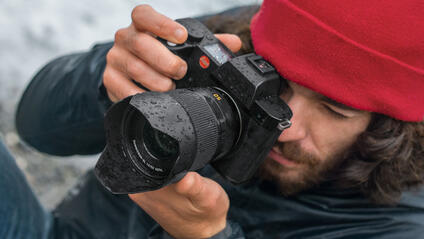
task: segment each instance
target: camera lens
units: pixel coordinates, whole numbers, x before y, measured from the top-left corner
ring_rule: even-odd
[[[178,141],[166,134],[154,129],[150,124],[151,123],[146,122],[144,128],[143,132],[144,140],[143,140],[146,150],[156,158],[161,159],[175,158],[178,157]]]
[[[153,127],[145,117],[134,107],[130,106],[124,117],[123,126],[123,140],[126,153],[137,168],[145,175],[152,178],[161,179],[165,178],[175,163],[179,155],[179,145],[177,140]]]
[[[96,167],[97,175],[102,178],[105,186],[116,193],[124,193],[139,192],[157,189],[190,171],[198,170],[206,165],[227,155],[236,144],[240,135],[241,121],[241,116],[236,104],[231,97],[221,90],[216,88],[195,88],[193,89],[179,89],[165,93],[153,92],[147,92],[132,96],[114,105],[107,113],[105,123],[109,138],[108,145]]]
[[[166,178],[179,161],[176,170],[187,170],[191,168],[199,168],[204,166],[210,161],[227,154],[235,143],[239,134],[240,117],[234,102],[223,92],[218,89],[210,88],[197,88],[195,89],[179,89],[166,93],[147,92],[133,97],[123,121],[123,136],[127,150],[134,164],[146,175],[157,178]],[[182,152],[191,152],[187,154],[180,157]]]

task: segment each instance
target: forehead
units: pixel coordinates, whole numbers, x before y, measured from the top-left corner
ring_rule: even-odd
[[[320,95],[321,100],[330,104],[339,108],[346,110],[358,112],[362,112],[363,111],[346,105],[338,102],[325,96],[321,95]]]
[[[309,98],[312,98],[316,100],[322,101],[339,108],[346,110],[358,112],[362,112],[363,111],[346,105],[330,98],[310,89],[298,84],[299,83],[292,82],[294,81],[287,80],[288,85],[295,90],[297,90],[302,92],[308,95]]]

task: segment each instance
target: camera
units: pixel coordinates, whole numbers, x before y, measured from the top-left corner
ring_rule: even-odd
[[[175,81],[176,89],[165,93],[153,92],[146,92],[128,97],[110,107],[105,117],[105,124],[107,144],[95,168],[95,174],[104,186],[113,193],[124,194],[155,190],[181,179],[187,172],[199,170],[209,163],[225,178],[235,184],[245,182],[253,176],[283,130],[291,126],[292,111],[279,96],[286,86],[285,81],[281,78],[272,65],[257,54],[235,55],[227,48],[201,23],[194,19],[187,18],[176,20],[187,28],[188,40],[182,44],[176,44],[159,39],[168,49],[186,61],[188,66],[187,73],[182,80]]]

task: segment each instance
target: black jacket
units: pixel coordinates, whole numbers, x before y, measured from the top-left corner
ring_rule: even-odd
[[[325,185],[289,198],[278,195],[273,184],[254,179],[245,185],[233,186],[227,183],[208,166],[202,173],[220,182],[230,197],[231,206],[228,215],[229,223],[225,231],[219,234],[219,238],[412,238],[424,238],[424,192],[404,193],[401,201],[396,207],[380,207],[371,205],[359,192],[334,190],[330,186]],[[111,103],[108,99],[102,86],[102,75],[105,65],[105,56],[113,43],[95,45],[90,51],[66,56],[53,60],[36,75],[23,95],[17,111],[16,124],[20,136],[31,145],[41,151],[57,155],[92,154],[101,152],[105,144],[103,124],[103,115]],[[104,190],[91,172],[84,178],[85,182],[79,186],[80,193],[67,198],[55,211],[56,221],[53,237],[62,238],[167,238],[166,234],[152,219],[125,196],[115,196]],[[236,20],[238,15],[246,7],[222,13]]]

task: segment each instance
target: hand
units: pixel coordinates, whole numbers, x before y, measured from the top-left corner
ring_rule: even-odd
[[[151,91],[158,91],[162,92],[171,90],[175,88],[175,84],[171,79],[177,80],[183,78],[187,70],[187,66],[186,62],[174,54],[154,37],[158,36],[171,42],[181,44],[187,39],[187,30],[180,24],[157,12],[148,5],[139,5],[132,10],[132,21],[131,25],[116,32],[114,45],[107,55],[107,62],[103,77],[103,82],[110,99],[115,102],[128,96],[145,91],[138,87],[132,80],[136,81]],[[235,52],[241,48],[241,41],[237,36],[230,34],[217,34],[216,37],[220,39],[229,49]]]
[[[205,178],[194,172],[189,172],[185,177],[178,182],[167,186],[158,190],[143,193],[131,194],[128,196],[142,208],[171,235],[176,238],[208,238],[216,234],[225,228],[227,214],[229,206],[229,199],[223,188],[213,180]]]

